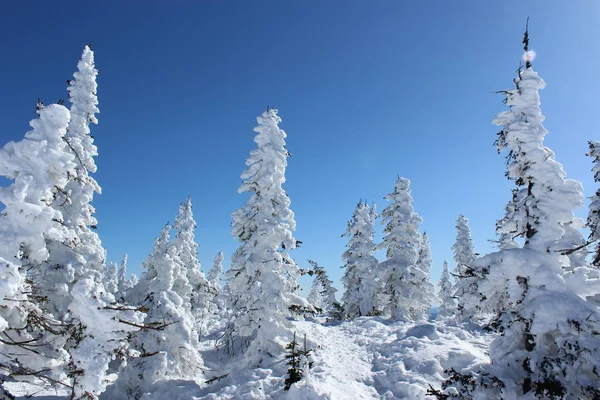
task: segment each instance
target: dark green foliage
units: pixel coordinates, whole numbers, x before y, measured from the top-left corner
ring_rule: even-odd
[[[304,374],[304,370],[312,368],[313,362],[308,359],[312,350],[307,349],[306,338],[306,334],[304,337],[304,350],[300,350],[297,342],[296,341],[296,333],[294,332],[293,340],[285,348],[290,351],[284,356],[287,360],[288,370],[288,375],[284,382],[285,383],[284,390],[289,390],[292,384],[300,381]]]

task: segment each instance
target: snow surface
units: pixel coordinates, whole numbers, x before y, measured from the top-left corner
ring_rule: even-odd
[[[154,387],[155,394],[142,398],[178,400],[207,399],[215,400],[240,399],[354,400],[367,399],[426,399],[425,393],[430,385],[438,389],[445,377],[444,370],[453,367],[459,371],[473,368],[488,361],[486,350],[492,337],[487,334],[466,331],[462,326],[454,326],[443,321],[420,323],[390,322],[379,317],[361,317],[354,320],[326,325],[322,320],[294,321],[293,325],[302,346],[304,334],[313,350],[312,357],[314,366],[303,380],[293,385],[289,391],[282,390],[287,369],[283,354],[269,365],[254,369],[248,369],[239,365],[240,357],[229,358],[214,348],[216,334],[202,342],[203,354],[207,368],[206,379],[230,373],[226,378],[210,383],[179,380],[162,381]],[[55,391],[40,391],[39,387],[9,383],[7,387],[23,400],[30,394],[36,400],[66,400],[68,394]]]

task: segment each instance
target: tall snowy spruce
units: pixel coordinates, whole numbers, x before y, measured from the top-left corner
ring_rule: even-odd
[[[597,242],[596,249],[593,258],[592,263],[596,268],[600,268],[600,190],[599,188],[591,199],[589,207],[589,211],[587,221],[587,226],[590,230],[589,239],[588,237],[589,242]],[[592,170],[593,172],[595,182],[600,182],[600,142],[590,141],[589,143],[589,152],[586,154],[591,157],[594,165]]]
[[[232,303],[236,316],[233,326],[235,330],[234,336],[252,342],[246,352],[248,365],[260,365],[266,357],[274,357],[283,353],[285,345],[291,336],[291,327],[286,318],[291,315],[291,309],[310,307],[306,301],[297,295],[299,269],[292,258],[288,255],[288,251],[296,248],[297,242],[292,235],[296,225],[293,213],[290,209],[290,199],[283,189],[288,153],[285,144],[286,133],[277,125],[282,121],[276,110],[269,108],[257,118],[258,126],[254,128],[257,148],[251,151],[246,163],[248,167],[241,176],[243,182],[238,192],[250,192],[250,197],[247,204],[232,214],[232,234],[241,243],[232,257],[231,267],[227,272],[228,287],[234,297]]]
[[[71,337],[67,350],[71,357],[70,374],[73,378],[73,398],[95,397],[103,391],[106,385],[104,378],[115,342],[115,331],[124,328],[113,323],[114,313],[103,309],[107,301],[113,301],[112,297],[105,297],[102,281],[105,259],[105,253],[95,229],[98,222],[93,214],[95,210],[91,203],[95,193],[101,193],[100,185],[88,174],[96,172],[95,158],[97,151],[89,126],[98,122],[95,116],[98,112],[97,87],[96,81],[97,71],[94,65],[94,54],[90,47],[86,45],[68,88],[71,117],[64,140],[75,160],[75,174],[71,176],[64,190],[58,190],[52,206],[63,214],[63,225],[71,231],[74,239],[67,245],[60,241],[49,241],[51,257],[45,270],[44,278],[40,283],[48,298],[47,306],[56,317],[80,328]]]
[[[438,312],[438,315],[442,317],[449,317],[455,315],[456,311],[456,302],[454,296],[454,286],[451,280],[447,261],[444,261],[443,268],[439,284],[439,288],[438,297],[440,304]]]
[[[460,283],[461,279],[472,275],[471,267],[477,258],[472,240],[470,229],[468,224],[468,220],[463,214],[459,214],[456,223],[457,237],[452,249],[454,255],[455,265],[454,273],[457,278],[457,284]],[[463,300],[465,290],[474,291],[477,283],[475,282],[467,287],[457,285],[456,295],[458,300],[458,309],[463,319],[469,320],[475,317],[479,311],[470,308],[470,303]]]
[[[308,261],[312,268],[314,279],[307,300],[311,304],[325,313],[333,312],[336,307],[337,302],[335,294],[338,291],[332,286],[333,282],[329,279],[326,271],[323,267],[319,266],[317,262],[308,259]]]
[[[412,205],[413,199],[410,193],[410,180],[400,177],[396,181],[394,191],[384,198],[391,203],[381,212],[382,224],[385,224],[383,241],[376,247],[386,250],[387,259],[380,264],[380,268],[382,276],[382,284],[380,288],[385,296],[384,313],[396,319],[409,321],[421,317],[420,312],[416,316],[412,311],[419,309],[423,303],[427,304],[428,300],[424,299],[420,284],[422,282],[412,279],[417,276],[417,264],[421,242],[421,235],[419,231],[419,225],[422,221],[421,217],[415,212]]]
[[[420,303],[416,303],[412,306],[411,313],[415,319],[419,320],[428,319],[432,304],[438,300],[435,293],[435,287],[431,281],[431,266],[433,262],[431,254],[431,249],[428,235],[424,232],[421,238],[421,245],[419,251],[419,256],[415,267],[411,272],[411,280],[417,284],[420,298]]]
[[[512,224],[524,241],[523,248],[504,249],[476,260],[472,266],[473,279],[479,279],[478,292],[471,294],[472,301],[484,305],[498,296],[498,290],[510,300],[509,306],[500,312],[498,320],[500,335],[493,340],[490,349],[490,364],[473,374],[454,373],[445,384],[446,394],[438,392],[438,398],[453,399],[475,398],[534,399],[600,399],[600,374],[597,369],[600,355],[600,310],[579,295],[587,288],[597,284],[597,280],[586,280],[589,271],[587,267],[572,266],[573,259],[564,249],[565,243],[581,243],[583,238],[576,236],[574,210],[582,205],[583,194],[581,184],[566,177],[561,165],[555,160],[553,152],[542,144],[545,135],[538,91],[545,87],[545,83],[531,67],[527,32],[524,40],[527,62],[526,67],[515,81],[516,89],[507,96],[506,103],[510,110],[499,114],[493,122],[503,126],[501,134],[509,153],[508,177],[516,182],[518,193]]]
[[[342,255],[345,270],[342,280],[344,290],[342,301],[346,318],[352,318],[380,312],[380,305],[378,299],[378,280],[376,277],[378,273],[378,262],[374,255],[375,246],[374,241],[374,222],[377,217],[375,206],[370,206],[361,201],[357,205],[352,218],[348,223],[347,230],[342,236],[348,237],[347,249]]]
[[[460,277],[465,274],[465,271],[469,269],[471,264],[473,263],[476,257],[467,218],[465,218],[463,214],[459,214],[456,224],[457,234],[455,243],[452,248],[456,265],[455,270],[456,275]]]
[[[190,304],[183,299],[179,293],[182,282],[186,276],[179,260],[178,249],[170,239],[171,226],[166,225],[155,241],[153,252],[148,256],[143,265],[144,271],[134,290],[139,291],[136,297],[143,298],[143,306],[148,310],[143,324],[146,328],[135,335],[132,345],[138,356],[128,360],[127,365],[120,371],[118,379],[110,389],[109,399],[139,399],[148,393],[153,393],[153,384],[166,379],[191,379],[203,377],[204,365],[199,349],[198,335],[194,318],[191,312]]]
[[[215,294],[208,281],[200,269],[200,264],[197,257],[197,251],[198,245],[195,241],[195,236],[194,231],[196,227],[196,223],[193,216],[191,198],[188,197],[186,201],[181,204],[174,224],[175,236],[172,241],[179,259],[183,267],[183,274],[187,283],[182,283],[178,291],[176,282],[175,289],[185,302],[190,304],[192,312],[199,326],[203,326],[206,318],[211,311],[211,298]]]
[[[215,258],[213,262],[213,265],[209,271],[207,277],[208,281],[212,287],[216,290],[217,294],[221,291],[222,286],[221,285],[221,280],[223,273],[223,264],[224,255],[222,251],[220,251]]]

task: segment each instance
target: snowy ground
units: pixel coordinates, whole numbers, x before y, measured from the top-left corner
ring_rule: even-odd
[[[229,373],[227,377],[209,384],[180,381],[165,382],[152,399],[186,400],[197,399],[295,399],[302,400],[325,399],[341,400],[352,399],[424,399],[429,384],[438,388],[444,377],[444,370],[452,367],[458,370],[467,369],[487,360],[486,352],[491,337],[487,335],[470,333],[459,327],[437,322],[417,324],[393,323],[375,317],[325,325],[310,321],[294,322],[299,339],[305,334],[315,346],[313,351],[314,365],[306,379],[294,385],[289,392],[282,389],[287,367],[283,358],[273,362],[270,368],[251,370],[240,369],[234,358],[229,364],[219,361],[212,341],[205,342],[207,364],[212,370],[207,373],[207,377],[223,375]],[[64,400],[66,396],[55,391],[39,392],[39,388],[9,386],[19,398],[25,399],[28,394],[37,400]]]

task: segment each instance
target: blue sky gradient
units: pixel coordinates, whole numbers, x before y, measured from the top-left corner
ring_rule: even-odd
[[[586,141],[600,139],[597,121],[600,86],[600,3],[592,0],[418,1],[199,1],[152,1],[52,2],[7,2],[0,17],[0,38],[3,56],[0,65],[0,144],[23,137],[38,97],[49,103],[67,97],[65,81],[71,77],[84,44],[92,41],[99,73],[99,125],[91,128],[99,149],[97,179],[104,191],[95,200],[100,235],[112,261],[128,252],[131,272],[137,272],[164,223],[174,220],[179,203],[191,195],[198,226],[199,257],[205,271],[218,251],[225,251],[225,267],[237,245],[230,232],[230,213],[246,202],[246,195],[236,194],[245,159],[253,148],[255,117],[269,105],[279,109],[290,153],[286,187],[298,225],[296,237],[305,244],[291,254],[302,267],[310,257],[325,266],[338,286],[346,238],[340,238],[359,198],[376,202],[380,211],[386,206],[383,196],[392,191],[398,174],[412,180],[414,207],[424,220],[422,227],[430,236],[434,261],[433,276],[436,283],[444,260],[451,261],[457,215],[462,212],[469,218],[476,248],[480,253],[490,252],[495,220],[502,216],[512,185],[504,178],[505,164],[492,145],[498,129],[489,122],[503,108],[501,96],[491,92],[511,87],[522,52],[521,42],[526,16],[530,17],[531,46],[538,54],[533,66],[549,84],[541,94],[548,144],[570,177],[583,181],[586,197],[595,193]]]

